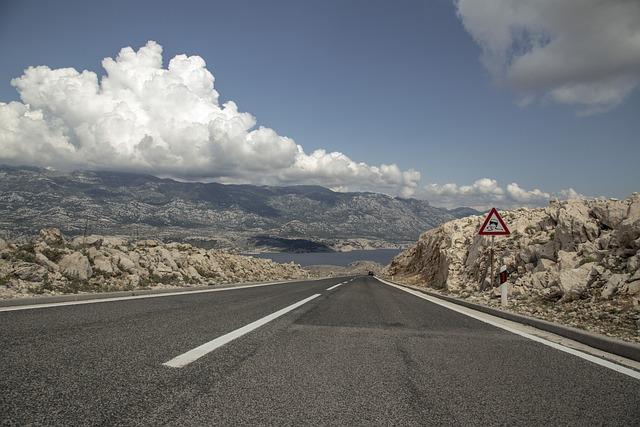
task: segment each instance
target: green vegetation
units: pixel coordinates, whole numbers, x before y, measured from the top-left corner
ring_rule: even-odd
[[[17,250],[12,254],[13,261],[22,261],[30,263],[36,263],[35,253],[35,249],[33,243],[24,244],[19,246]]]
[[[588,263],[597,262],[598,260],[592,256],[587,256],[580,260],[580,261],[577,266],[581,266]]]
[[[71,293],[75,294],[79,292],[94,292],[99,291],[103,287],[99,284],[95,283],[91,283],[85,279],[81,279],[75,275],[65,275],[66,280],[63,285],[60,291],[64,293]]]
[[[46,248],[41,251],[41,253],[45,256],[51,261],[55,263],[58,263],[62,258],[65,254],[65,252],[59,249],[53,248]]]
[[[101,277],[106,279],[111,278],[116,276],[116,274],[115,273],[111,273],[105,272],[101,270],[93,268],[93,276],[96,277]]]
[[[31,242],[19,246],[18,249],[20,251],[35,254],[35,247],[33,243]]]
[[[140,288],[149,288],[154,285],[159,283],[174,286],[178,286],[182,285],[182,283],[177,275],[169,275],[161,276],[153,274],[148,277],[140,279]]]
[[[212,279],[217,277],[215,273],[211,272],[208,271],[202,268],[203,267],[196,266],[195,269],[198,273],[198,274],[204,278]]]
[[[28,292],[36,294],[42,294],[46,292],[52,292],[57,290],[50,278],[47,272],[46,273],[41,284],[40,285],[30,286],[28,288]]]

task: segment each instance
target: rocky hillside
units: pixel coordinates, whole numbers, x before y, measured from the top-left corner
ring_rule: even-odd
[[[163,244],[154,240],[145,240],[130,242],[120,237],[91,236],[75,238],[69,241],[56,229],[43,229],[36,240],[16,244],[0,239],[0,298],[8,298],[34,294],[49,294],[130,290],[138,288],[206,285],[307,277],[308,273],[293,264],[279,264],[269,260],[229,254],[221,251],[200,249],[187,244],[177,243]]]
[[[573,200],[562,202],[552,202],[547,208],[515,210],[501,213],[512,231],[511,237],[496,238],[496,268],[501,264],[506,265],[509,276],[509,288],[513,303],[511,309],[571,325],[640,342],[640,193],[634,193],[628,200]],[[476,235],[483,219],[480,215],[449,222],[424,233],[416,244],[396,257],[386,271],[400,281],[438,289],[464,297],[473,298],[489,303],[499,294],[488,282],[489,268],[489,239]]]
[[[86,224],[91,233],[107,235],[125,235],[164,240],[192,242],[203,247],[252,249],[262,244],[277,249],[312,250],[317,247],[341,248],[343,242],[358,239],[359,247],[386,247],[415,240],[423,230],[475,212],[467,208],[451,210],[430,206],[426,201],[396,198],[374,193],[341,193],[317,186],[272,187],[245,185],[226,185],[215,183],[180,182],[151,176],[121,173],[84,171],[68,173],[36,168],[0,166],[0,229],[9,234],[4,238],[14,238],[24,235],[35,235],[41,228],[58,227],[67,235],[82,235]]]

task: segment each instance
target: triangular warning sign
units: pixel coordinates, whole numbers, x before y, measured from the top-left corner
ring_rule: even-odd
[[[479,235],[498,236],[505,235],[509,235],[510,232],[506,224],[496,209],[497,208],[492,208],[486,218],[478,233]]]

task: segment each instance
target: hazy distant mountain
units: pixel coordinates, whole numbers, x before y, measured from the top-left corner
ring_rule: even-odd
[[[326,242],[360,239],[383,243],[402,243],[416,240],[421,232],[450,220],[478,212],[468,208],[450,210],[434,207],[421,200],[397,198],[375,193],[340,193],[318,186],[275,187],[247,185],[227,185],[216,183],[181,182],[144,175],[110,172],[78,171],[69,173],[37,168],[0,166],[0,228],[11,237],[33,234],[42,227],[57,227],[69,234],[81,234],[86,224],[90,233],[135,235],[178,240],[210,240],[211,246],[229,247],[234,246],[250,247],[270,242],[277,246],[288,239],[298,239]],[[296,240],[297,250],[304,246]]]

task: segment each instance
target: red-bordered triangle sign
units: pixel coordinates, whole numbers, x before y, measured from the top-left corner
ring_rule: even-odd
[[[510,232],[506,224],[498,212],[496,208],[492,208],[486,218],[478,233],[479,235],[498,236],[505,235],[509,235]]]

